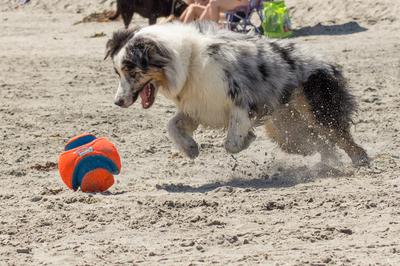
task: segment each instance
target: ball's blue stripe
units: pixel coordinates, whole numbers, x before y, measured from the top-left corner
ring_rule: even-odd
[[[88,143],[96,139],[97,138],[93,135],[86,135],[77,139],[72,142],[67,144],[65,147],[65,151],[67,151],[83,145]]]
[[[99,155],[90,155],[86,157],[85,157],[81,160],[79,162],[75,167],[73,175],[72,184],[73,189],[76,190],[79,188],[85,175],[89,172],[95,169],[101,168],[106,170],[115,175],[119,174],[119,170],[115,163],[110,159],[106,157]]]

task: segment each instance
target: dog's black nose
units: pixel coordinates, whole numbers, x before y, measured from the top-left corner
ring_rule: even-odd
[[[115,102],[114,103],[119,106],[123,106],[124,104],[124,100],[122,99],[118,99],[120,100],[115,100]]]

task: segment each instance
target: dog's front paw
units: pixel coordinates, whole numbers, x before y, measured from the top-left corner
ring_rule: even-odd
[[[191,159],[195,159],[199,155],[199,151],[198,144],[191,138],[185,138],[185,139],[180,141],[177,145],[180,151],[184,153],[185,155]]]
[[[251,131],[249,131],[248,135],[244,137],[242,136],[237,137],[239,138],[227,138],[225,142],[224,146],[227,152],[234,154],[239,152],[243,150],[248,148],[250,144],[254,141],[256,137],[254,133]]]

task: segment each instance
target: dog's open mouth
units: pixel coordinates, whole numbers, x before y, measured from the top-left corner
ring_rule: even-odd
[[[155,89],[154,85],[149,82],[145,85],[144,85],[142,89],[133,96],[133,101],[134,103],[137,99],[139,95],[141,99],[142,108],[146,109],[150,108],[153,104],[155,100],[155,93],[156,89]]]
[[[150,108],[153,104],[155,100],[155,87],[150,83],[144,86],[144,87],[139,94],[140,94],[142,107],[145,109],[146,109]]]

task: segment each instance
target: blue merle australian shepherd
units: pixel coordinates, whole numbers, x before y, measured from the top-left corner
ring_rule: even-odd
[[[115,70],[121,80],[115,98],[115,104],[126,108],[133,104],[140,95],[142,107],[146,109],[152,106],[158,92],[173,101],[179,110],[168,124],[169,135],[179,149],[190,158],[196,158],[199,153],[198,145],[192,137],[194,131],[201,125],[208,127],[228,129],[224,147],[230,153],[237,153],[247,148],[255,138],[254,127],[264,125],[268,136],[272,139],[286,152],[304,155],[310,155],[316,152],[320,152],[322,161],[335,159],[335,147],[342,149],[347,153],[355,165],[366,165],[369,161],[366,151],[355,143],[350,133],[351,116],[355,109],[355,102],[346,85],[346,81],[337,67],[301,52],[297,46],[291,43],[272,41],[262,37],[249,34],[240,34],[218,29],[214,24],[204,23],[189,24],[171,23],[151,26],[140,29],[115,32],[106,47],[106,57],[110,56],[113,60]]]

